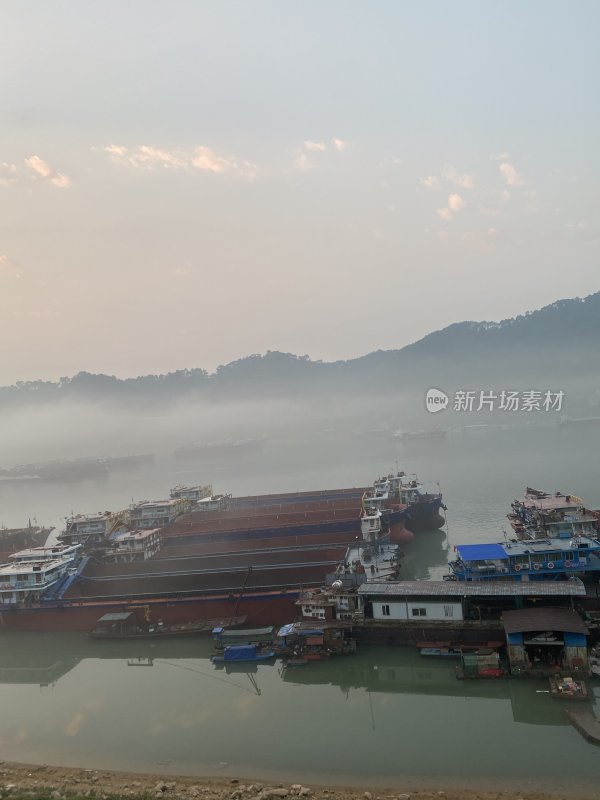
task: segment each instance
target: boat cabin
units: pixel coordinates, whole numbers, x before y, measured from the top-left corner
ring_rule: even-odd
[[[64,532],[60,534],[59,539],[70,544],[96,544],[102,542],[109,533],[114,529],[117,517],[118,516],[108,511],[92,514],[81,514],[70,517],[66,521],[66,528]]]
[[[176,485],[170,492],[170,499],[181,499],[189,501],[192,505],[203,499],[212,497],[212,485],[200,486],[190,486]]]
[[[0,603],[10,605],[25,604],[39,601],[43,594],[65,577],[74,564],[76,557],[76,552],[69,555],[53,557],[41,552],[38,559],[31,557],[32,551],[38,548],[34,548],[29,551],[24,551],[24,559],[18,560],[19,553],[14,554],[14,559],[11,563],[0,565]],[[51,548],[39,548],[44,552]]]
[[[146,560],[153,557],[161,550],[161,528],[154,528],[145,530],[122,531],[114,534],[110,537],[111,548],[107,550],[105,555],[106,559],[115,563],[127,563]]]
[[[81,545],[57,545],[53,546],[34,547],[13,553],[8,556],[11,561],[26,562],[34,561],[37,562],[45,560],[52,560],[70,557],[74,558],[78,556],[81,550]]]
[[[129,514],[132,527],[136,530],[158,528],[163,527],[173,522],[181,514],[186,512],[189,504],[186,500],[179,498],[172,498],[168,500],[150,501],[144,501],[133,504],[129,507]]]
[[[217,495],[212,495],[212,494],[197,501],[195,511],[220,511],[227,508],[228,501],[229,497],[221,494]]]

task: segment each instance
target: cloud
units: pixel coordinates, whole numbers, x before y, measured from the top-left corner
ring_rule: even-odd
[[[503,162],[497,167],[504,178],[508,186],[518,186],[523,184],[524,182],[514,166],[508,162]]]
[[[105,147],[104,150],[111,155],[118,157],[116,158],[125,156],[127,152],[127,148],[113,144],[112,144]]]
[[[34,177],[48,182],[54,186],[62,189],[71,187],[71,180],[65,175],[56,171],[52,168],[42,159],[35,154],[24,160],[26,165]]]
[[[448,201],[448,206],[451,211],[457,213],[463,209],[465,205],[463,198],[458,194],[454,193],[449,196]]]
[[[320,153],[325,152],[327,145],[323,142],[317,142],[308,140],[303,143],[303,147],[306,152],[311,153]]]
[[[431,175],[421,179],[421,183],[427,188],[434,190],[440,189],[442,180],[446,181],[462,188],[473,189],[475,185],[475,179],[473,175],[459,173],[452,165],[445,165],[439,176]]]
[[[338,153],[343,153],[349,148],[349,142],[340,138],[332,138],[330,145],[323,141],[305,140],[300,148],[296,152],[293,164],[294,169],[305,172],[315,169],[319,162],[319,159],[332,150]]]
[[[332,144],[335,150],[340,153],[345,151],[349,147],[349,142],[338,138],[332,138]]]
[[[21,271],[17,265],[5,254],[0,254],[0,279],[4,278],[11,279],[19,279],[22,275]]]
[[[126,164],[135,168],[150,171],[158,169],[183,170],[190,172],[198,171],[216,174],[226,174],[252,178],[259,172],[256,165],[248,161],[241,161],[231,156],[223,156],[207,146],[199,145],[189,150],[169,150],[148,145],[141,145],[131,148],[113,143],[102,148],[116,163]]]
[[[426,188],[433,189],[439,189],[440,184],[439,179],[435,176],[431,175],[427,177],[422,179],[421,178],[421,182]]]
[[[402,159],[398,157],[394,157],[392,160],[392,165],[395,166],[399,167],[403,166],[404,162],[403,159]]]
[[[442,171],[441,176],[450,182],[459,187],[471,189],[475,187],[475,178],[471,175],[458,173],[454,167],[450,165],[446,165]]]
[[[19,178],[18,171],[16,165],[3,162],[0,165],[0,186],[12,186],[19,182]]]
[[[315,168],[316,164],[316,161],[308,156],[305,152],[300,151],[296,156],[293,163],[294,169],[305,172],[309,171]]]
[[[451,221],[454,217],[457,214],[464,208],[466,204],[463,198],[458,193],[453,193],[448,196],[447,207],[436,210],[439,217],[446,221]]]
[[[498,154],[494,154],[490,155],[490,160],[494,160],[507,161],[511,157],[509,153],[502,153]]]
[[[306,140],[297,152],[293,164],[295,170],[306,172],[313,170],[317,165],[317,159],[325,153],[327,146],[324,142],[318,142]]]
[[[145,145],[141,145],[131,157],[130,162],[137,166],[146,167],[150,169],[154,167],[176,168],[181,168],[186,166],[186,160],[175,153],[166,150]]]

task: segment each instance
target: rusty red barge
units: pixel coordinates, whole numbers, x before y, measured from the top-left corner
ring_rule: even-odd
[[[30,630],[91,630],[104,614],[143,607],[154,618],[172,624],[245,615],[249,625],[282,624],[295,616],[298,596],[307,588],[321,585],[342,566],[362,574],[391,539],[399,542],[412,535],[405,527],[406,507],[383,497],[364,507],[365,491],[356,489],[282,494],[243,498],[219,498],[202,491],[208,487],[177,487],[168,501],[137,503],[124,512],[72,517],[59,545],[41,552],[38,547],[14,556],[11,563],[0,568],[0,627]],[[385,569],[397,569],[397,557],[388,557]],[[195,488],[201,496],[189,497]]]

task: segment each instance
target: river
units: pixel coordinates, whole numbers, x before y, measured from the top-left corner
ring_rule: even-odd
[[[409,648],[365,648],[356,655],[285,671],[278,664],[238,670],[214,668],[208,659],[212,646],[208,639],[152,643],[101,643],[79,635],[4,632],[0,636],[0,746],[3,759],[143,771],[287,779],[300,775],[304,781],[392,785],[397,780],[465,784],[515,781],[524,787],[591,787],[600,777],[599,752],[566,723],[563,704],[550,698],[544,681],[510,679],[464,682],[456,680],[453,661],[426,660]],[[600,431],[564,430],[555,425],[510,430],[486,429],[400,443],[381,437],[352,437],[325,431],[285,441],[267,441],[261,453],[231,462],[224,458],[182,467],[167,451],[137,471],[110,474],[94,481],[1,485],[2,522],[17,525],[31,516],[56,526],[68,513],[116,509],[136,499],[161,498],[173,484],[212,482],[217,490],[240,494],[369,484],[380,473],[400,468],[441,486],[448,508],[448,532],[421,534],[405,548],[404,578],[440,579],[454,544],[501,540],[511,500],[529,486],[580,494],[589,506],[600,507],[600,489],[594,452],[599,451]],[[593,687],[595,707],[600,696],[600,683]]]

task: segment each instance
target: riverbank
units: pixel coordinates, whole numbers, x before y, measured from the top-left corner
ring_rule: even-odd
[[[482,790],[452,787],[447,789],[405,787],[398,785],[387,789],[377,788],[372,791],[334,786],[330,787],[295,783],[266,784],[234,778],[227,780],[209,780],[186,776],[133,773],[0,762],[0,800],[34,798],[38,800],[78,800],[82,798],[96,798],[103,800],[149,799],[164,800],[304,800],[437,800],[556,800],[563,797],[572,800],[592,800],[593,795],[566,792]]]

